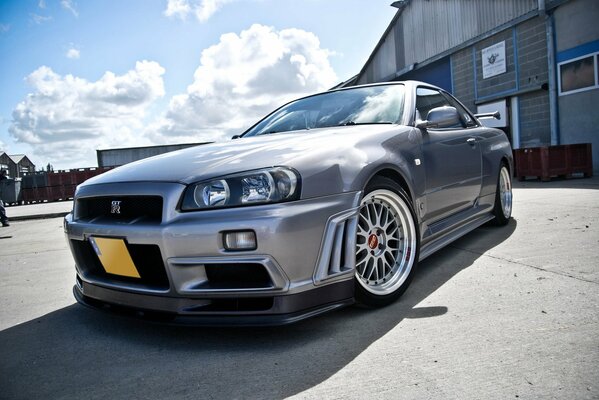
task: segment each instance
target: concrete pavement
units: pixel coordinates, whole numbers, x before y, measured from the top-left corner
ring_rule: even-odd
[[[6,207],[8,217],[10,221],[19,221],[35,219],[41,219],[61,217],[71,212],[73,205],[73,201],[69,200],[70,201],[65,201],[41,203],[12,206]]]
[[[215,399],[253,398],[350,399],[599,399],[599,264],[596,259],[599,242],[599,179],[583,179],[545,183],[530,181],[516,185],[513,221],[506,228],[482,227],[420,263],[414,282],[399,301],[381,310],[347,309],[287,327],[252,329],[175,328],[115,317],[75,305],[70,291],[74,281],[73,262],[64,242],[61,218],[16,222],[0,232],[0,261],[0,398],[164,398]]]

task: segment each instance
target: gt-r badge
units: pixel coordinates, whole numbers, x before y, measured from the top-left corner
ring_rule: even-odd
[[[120,210],[121,201],[112,201],[111,204],[111,214],[121,214],[121,208]]]

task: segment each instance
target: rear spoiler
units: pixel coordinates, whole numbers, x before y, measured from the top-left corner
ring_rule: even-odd
[[[483,113],[475,114],[475,117],[479,119],[492,118],[494,118],[498,120],[501,118],[500,112],[499,111],[495,111],[497,112]]]

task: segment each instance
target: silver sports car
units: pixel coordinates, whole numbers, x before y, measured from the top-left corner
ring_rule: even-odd
[[[84,305],[177,323],[266,325],[289,323],[358,302],[374,308],[392,303],[405,291],[415,273],[418,261],[490,220],[504,226],[510,219],[512,202],[511,182],[512,150],[504,132],[483,126],[461,103],[442,89],[420,82],[408,81],[345,88],[313,95],[289,103],[274,111],[234,140],[186,149],[132,163],[88,180],[77,188],[73,213],[65,217],[65,232],[76,263],[75,297]]]

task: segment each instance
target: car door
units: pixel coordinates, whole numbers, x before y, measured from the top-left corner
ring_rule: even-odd
[[[473,206],[480,193],[481,185],[482,156],[479,142],[480,128],[475,120],[460,104],[448,95],[436,89],[424,87],[418,87],[416,93],[416,120],[426,118],[430,110],[437,107],[448,106],[455,107],[460,115],[460,123],[456,125],[437,129],[422,129],[422,143],[423,163],[426,177],[425,194],[426,203],[424,219],[430,224]]]

